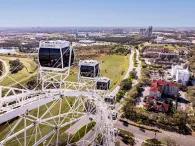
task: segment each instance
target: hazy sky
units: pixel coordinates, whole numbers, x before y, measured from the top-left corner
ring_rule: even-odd
[[[156,26],[175,27],[173,26],[181,27],[188,26],[195,27],[195,0],[0,0],[0,27],[7,27],[40,26],[146,26],[151,25]]]

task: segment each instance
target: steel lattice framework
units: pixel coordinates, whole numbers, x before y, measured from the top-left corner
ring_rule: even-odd
[[[65,81],[69,74],[69,69],[62,73],[46,71],[40,69],[40,77],[42,88],[41,90],[31,90],[0,86],[0,123],[7,128],[0,133],[0,145],[21,145],[26,146],[31,145],[35,146],[42,145],[71,145],[75,144],[84,146],[89,145],[94,145],[98,143],[100,145],[110,146],[114,145],[114,139],[112,118],[110,118],[111,111],[108,104],[104,102],[104,98],[109,95],[108,91],[101,91],[95,90],[95,80],[88,80],[76,82]]]

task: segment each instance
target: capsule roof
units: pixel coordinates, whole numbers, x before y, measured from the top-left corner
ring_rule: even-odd
[[[105,77],[99,77],[98,80],[100,82],[109,82],[111,80],[109,78]]]
[[[94,66],[100,63],[96,60],[82,60],[79,62],[79,66],[83,65],[90,66]]]
[[[58,40],[54,40],[56,41],[41,41],[39,45],[40,48],[59,48],[60,49],[61,48],[70,47],[70,42],[68,41]]]

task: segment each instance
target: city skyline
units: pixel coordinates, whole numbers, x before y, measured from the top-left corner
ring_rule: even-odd
[[[78,26],[85,27],[133,27],[134,26],[143,27],[151,25],[157,27],[195,27],[195,20],[192,19],[195,12],[195,1],[191,0],[186,1],[182,0],[162,0],[147,0],[149,1],[141,0],[124,0],[120,1],[116,0],[109,1],[100,0],[91,2],[90,0],[80,0],[76,1],[70,0],[44,0],[40,1],[36,0],[28,0],[28,2],[24,0],[8,0],[0,0],[1,3],[0,8],[0,27],[69,27],[76,27]]]

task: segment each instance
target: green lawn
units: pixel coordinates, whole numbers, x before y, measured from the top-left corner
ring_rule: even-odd
[[[128,68],[128,56],[116,55],[103,55],[105,56],[101,56],[98,58],[93,58],[100,61],[100,66],[101,72],[100,70],[101,76],[107,77],[111,79],[111,86],[112,90],[117,84],[119,84],[126,72]],[[20,71],[18,73],[14,74],[9,73],[9,76],[4,79],[4,80],[0,82],[0,86],[1,85],[7,86],[16,85],[16,81],[20,83],[24,84],[31,78],[37,75],[37,66],[33,59],[29,58],[19,58],[22,63],[23,63],[25,67]],[[78,71],[78,66],[71,68],[70,75],[68,78],[69,81],[77,81]],[[17,58],[14,57],[2,57],[7,63],[9,66],[9,60],[13,60]]]
[[[31,78],[37,74],[36,69],[37,71],[37,66],[35,62],[34,63],[33,59],[29,58],[21,58],[11,57],[7,57],[1,56],[2,59],[6,61],[7,65],[9,65],[9,61],[12,60],[18,59],[23,63],[24,67],[22,70],[17,73],[13,74],[9,73],[7,77],[5,78],[4,79],[4,80],[0,82],[0,85],[7,86],[13,86],[17,84],[17,82],[21,83],[25,83],[24,82],[29,80]]]
[[[116,55],[109,55],[105,56],[100,56],[99,58],[95,58],[100,61],[100,70],[101,76],[103,76],[107,77],[111,79],[111,88],[113,89],[116,85],[120,83],[120,82],[124,76],[128,68],[128,56]],[[78,71],[78,67],[74,67],[76,68],[72,68],[68,80],[72,81],[76,81],[77,79]]]

